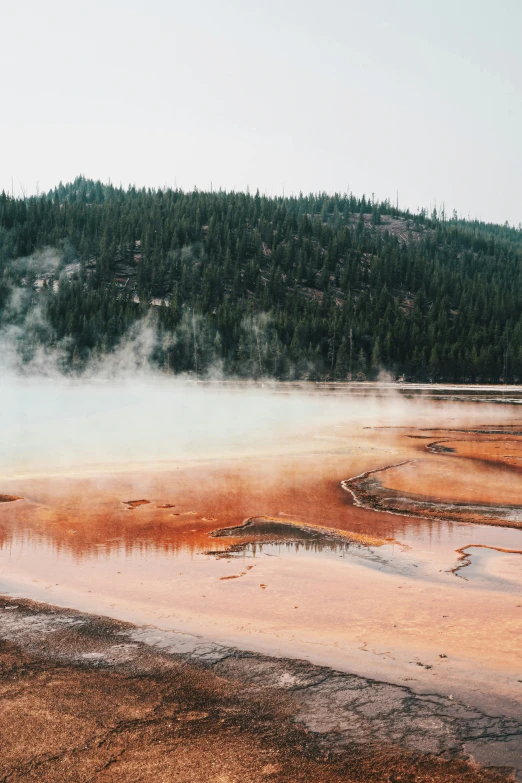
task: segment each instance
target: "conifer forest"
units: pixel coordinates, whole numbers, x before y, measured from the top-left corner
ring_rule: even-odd
[[[268,197],[259,193],[124,189],[81,178],[37,197],[15,198],[4,192],[0,196],[0,331],[4,348],[9,341],[21,363],[30,363],[36,355],[57,353],[65,370],[79,374],[94,359],[114,351],[145,325],[151,335],[148,360],[167,373],[183,373],[203,378],[217,374],[223,377],[328,380],[372,380],[383,376],[410,381],[488,383],[516,383],[522,379],[522,229],[447,216],[442,210],[407,212],[390,203],[347,194]]]

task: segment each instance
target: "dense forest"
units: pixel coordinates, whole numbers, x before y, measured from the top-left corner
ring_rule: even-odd
[[[4,350],[8,339],[22,361],[30,362],[36,353],[59,351],[64,369],[79,373],[95,358],[114,352],[144,324],[154,337],[148,348],[150,361],[166,371],[204,376],[219,371],[228,376],[354,380],[373,379],[385,370],[397,379],[461,382],[518,382],[522,377],[522,230],[421,211],[415,214],[395,208],[390,202],[337,194],[271,198],[259,194],[118,188],[82,178],[42,195],[22,199],[0,194],[0,328]]]

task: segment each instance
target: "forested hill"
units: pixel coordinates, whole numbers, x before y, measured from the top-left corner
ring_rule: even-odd
[[[14,342],[19,355],[28,361],[39,350],[60,348],[65,363],[79,371],[94,357],[112,351],[144,322],[152,329],[151,360],[169,372],[207,373],[218,366],[227,375],[249,377],[360,379],[376,377],[383,369],[397,378],[470,382],[516,382],[522,378],[522,230],[514,228],[396,210],[391,204],[349,196],[321,194],[277,199],[246,193],[121,189],[80,178],[38,198],[14,199],[3,192],[0,197],[0,299],[2,336]]]

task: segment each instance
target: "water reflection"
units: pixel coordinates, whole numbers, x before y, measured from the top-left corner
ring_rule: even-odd
[[[267,459],[218,460],[157,472],[124,473],[86,478],[28,478],[3,482],[1,490],[24,499],[0,504],[0,564],[28,578],[39,569],[60,581],[70,575],[72,568],[85,569],[94,581],[125,569],[128,577],[150,583],[189,563],[208,563],[205,553],[234,557],[348,561],[420,581],[460,580],[453,574],[461,548],[474,547],[467,575],[469,586],[497,584],[503,562],[510,564],[509,584],[517,588],[519,560],[498,557],[480,546],[522,550],[522,529],[479,524],[494,513],[498,521],[519,524],[522,507],[514,502],[522,496],[518,461],[522,440],[515,433],[519,424],[478,429],[432,430],[405,426],[355,431],[353,424],[340,421],[329,431],[322,420],[314,436],[325,438],[324,452],[316,453],[316,440],[299,438],[300,450],[292,455],[278,453]],[[340,483],[350,476],[359,476],[352,488],[358,490],[364,504],[371,499],[375,508],[359,508]],[[425,447],[436,442],[453,451],[432,451]],[[405,462],[401,467],[385,469],[392,462]]]

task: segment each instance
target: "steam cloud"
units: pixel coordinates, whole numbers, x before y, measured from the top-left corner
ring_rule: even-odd
[[[226,457],[280,451],[287,435],[315,436],[311,433],[349,423],[355,428],[377,422],[411,423],[413,418],[429,411],[430,423],[446,421],[447,412],[430,404],[413,404],[389,388],[384,399],[370,389],[365,396],[309,394],[309,390],[261,379],[268,356],[277,363],[277,348],[270,318],[263,314],[247,316],[241,326],[240,351],[252,377],[259,377],[259,383],[220,384],[226,375],[208,340],[199,340],[208,327],[203,318],[186,310],[175,332],[161,333],[154,306],[129,330],[112,352],[91,354],[87,361],[70,366],[71,346],[69,339],[57,340],[45,313],[44,301],[49,287],[78,272],[74,256],[47,250],[15,263],[16,279],[9,282],[0,322],[0,425],[5,448],[0,451],[0,474],[6,476],[32,471],[75,469],[87,465],[112,465],[116,463],[169,463],[179,458]],[[197,372],[174,376],[169,368],[154,361],[159,348],[167,352],[179,345],[191,347]],[[495,415],[488,409],[487,417],[493,422]],[[378,380],[390,381],[385,374]]]

